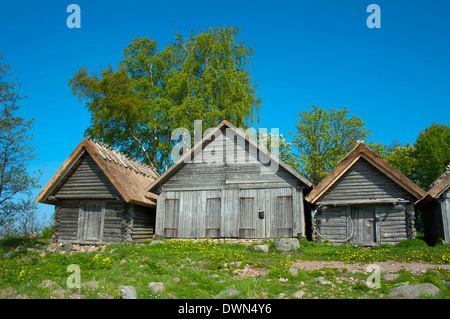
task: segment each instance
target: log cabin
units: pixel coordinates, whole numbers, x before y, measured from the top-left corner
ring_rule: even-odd
[[[242,131],[227,121],[222,121],[218,126],[212,129],[163,174],[149,186],[147,190],[158,195],[156,214],[156,228],[155,235],[170,238],[248,238],[307,237],[310,232],[310,212],[305,210],[303,197],[310,191],[312,183],[272,154]]]
[[[415,208],[421,210],[423,214],[425,241],[430,245],[440,242],[450,243],[450,165],[448,165],[447,170],[430,185],[430,189],[425,196],[415,203]]]
[[[326,240],[339,244],[349,243],[353,245],[374,246],[385,243],[396,244],[400,241],[416,237],[416,231],[414,225],[414,202],[424,196],[425,192],[419,187],[390,165],[378,155],[361,142],[340,161],[336,166],[305,198],[314,210],[313,219],[314,232],[318,241]]]
[[[145,191],[149,184],[159,176],[153,168],[131,159],[121,153],[102,144],[89,139],[83,139],[76,148],[37,196],[35,200],[40,203],[55,205],[53,241],[86,244],[98,244],[116,242],[141,242],[152,238],[155,227],[155,219],[156,195]]]

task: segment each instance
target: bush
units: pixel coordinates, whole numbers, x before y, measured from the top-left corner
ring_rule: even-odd
[[[424,247],[428,247],[428,246],[425,241],[416,238],[414,239],[408,239],[403,241],[399,243],[396,247],[401,248],[413,248]]]
[[[42,231],[42,238],[45,239],[51,239],[53,237],[54,231],[54,227],[53,225],[45,227]]]

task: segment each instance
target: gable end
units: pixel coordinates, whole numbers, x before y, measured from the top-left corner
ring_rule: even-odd
[[[78,162],[66,176],[57,188],[53,193],[54,198],[56,199],[119,199],[120,195],[116,189],[93,159],[88,153],[84,153]]]
[[[362,157],[360,157],[323,195],[318,198],[318,203],[325,203],[339,202],[344,200],[359,201],[372,201],[398,199],[407,199],[409,193]]]

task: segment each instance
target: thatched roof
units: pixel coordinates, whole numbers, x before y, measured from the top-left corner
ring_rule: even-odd
[[[420,200],[415,203],[415,208],[419,208],[425,205],[434,199],[439,197],[449,188],[450,184],[450,164],[449,164],[446,171],[439,177],[430,185],[431,188],[426,195],[421,198]]]
[[[150,192],[156,191],[158,187],[164,183],[172,176],[176,174],[185,164],[185,160],[188,158],[193,158],[199,149],[204,149],[209,143],[213,141],[213,136],[220,130],[224,130],[227,128],[231,129],[245,140],[246,140],[260,152],[267,156],[270,160],[275,162],[303,183],[307,188],[311,188],[313,185],[310,181],[293,169],[276,156],[262,147],[254,140],[237,127],[225,120],[213,129],[198,142],[175,163],[146,189]]]
[[[152,207],[156,206],[156,195],[146,192],[146,187],[160,176],[154,169],[135,160],[129,158],[125,155],[101,143],[96,142],[90,139],[83,139],[80,143],[59,169],[41,191],[35,200],[40,203],[55,204],[55,200],[51,198],[58,188],[70,174],[72,170],[76,167],[82,157],[86,152],[90,155],[122,197],[124,202]]]
[[[363,158],[413,196],[417,199],[422,198],[426,192],[393,167],[377,154],[370,149],[363,143],[358,143],[358,145],[344,157],[328,175],[305,197],[305,200],[312,204],[316,202],[334,183],[340,179],[340,178],[358,159]]]

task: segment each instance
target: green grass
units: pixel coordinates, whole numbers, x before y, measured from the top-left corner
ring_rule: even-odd
[[[355,263],[359,262],[368,263],[379,261],[395,260],[401,262],[421,261],[439,264],[450,264],[450,246],[443,244],[437,245],[433,247],[428,246],[425,242],[419,239],[413,239],[402,242],[395,246],[387,245],[382,245],[378,247],[368,248],[345,245],[341,246],[335,246],[331,244],[323,244],[312,242],[302,242],[302,248],[299,250],[303,253],[302,260],[336,260],[348,263]]]
[[[301,240],[301,248],[292,252],[279,252],[274,250],[272,242],[267,242],[270,246],[270,253],[255,252],[252,246],[233,244],[219,244],[209,240],[197,241],[168,241],[163,244],[149,245],[113,244],[107,246],[103,252],[69,254],[60,252],[48,253],[41,257],[42,251],[34,249],[43,245],[39,239],[28,240],[8,238],[0,242],[0,298],[4,298],[11,294],[19,294],[26,298],[53,298],[55,289],[69,289],[68,294],[79,293],[86,298],[97,298],[108,295],[118,298],[120,285],[131,285],[135,287],[139,298],[193,298],[217,298],[221,291],[232,288],[242,291],[238,298],[277,298],[281,292],[291,299],[293,293],[301,289],[305,292],[304,298],[385,298],[394,286],[407,282],[411,284],[429,282],[438,286],[442,291],[438,298],[450,298],[450,292],[441,281],[450,279],[450,272],[439,268],[439,265],[450,263],[450,245],[438,245],[431,248],[418,239],[406,241],[395,247],[385,246],[368,249],[363,247],[337,246]],[[404,262],[420,260],[436,264],[436,270],[419,275],[414,275],[405,271],[399,272],[400,277],[394,281],[387,283],[383,281],[380,289],[371,289],[364,283],[369,274],[359,273],[350,273],[346,270],[325,268],[317,271],[299,271],[298,275],[290,274],[289,269],[296,260],[339,260],[348,263],[362,262],[371,263],[378,261],[393,260]],[[71,273],[67,268],[70,264],[78,264],[81,270],[81,282],[98,281],[98,287],[67,288],[66,282]],[[260,271],[264,274],[257,277],[241,277],[236,273],[238,269],[244,270],[246,266]],[[148,288],[148,282],[164,282],[166,288],[163,292],[155,294]],[[37,287],[45,279],[50,279],[60,287]],[[315,278],[321,276],[333,285],[322,285]]]

